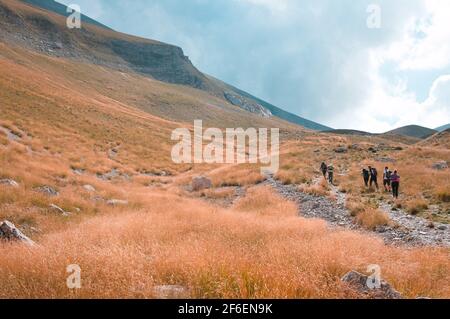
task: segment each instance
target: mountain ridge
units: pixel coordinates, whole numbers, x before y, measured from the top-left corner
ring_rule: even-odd
[[[131,69],[138,73],[148,75],[157,80],[168,83],[188,86],[205,91],[229,103],[248,111],[264,117],[268,115],[277,117],[297,125],[313,130],[329,129],[328,127],[283,110],[246,92],[220,81],[224,85],[218,85],[219,81],[214,81],[195,67],[180,47],[153,40],[141,38],[117,32],[87,17],[86,18],[90,25],[68,35],[63,29],[61,21],[42,22],[42,17],[40,17],[39,28],[44,28],[42,33],[46,34],[44,45],[40,43],[33,46],[40,51],[53,56],[83,60],[87,62],[106,66],[121,70]],[[65,5],[53,1],[35,0],[21,0],[22,3],[65,17]],[[230,91],[240,96],[242,103],[232,103],[225,96]],[[38,38],[35,42],[43,41]],[[22,34],[22,38],[27,37]]]

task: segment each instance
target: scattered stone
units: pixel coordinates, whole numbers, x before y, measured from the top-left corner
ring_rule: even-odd
[[[153,288],[153,292],[156,299],[184,299],[188,297],[189,293],[188,289],[182,286],[174,285],[162,285],[160,286],[156,286]]]
[[[7,128],[0,126],[0,130],[4,132],[7,136],[8,140],[12,141],[16,141],[21,140],[22,137],[20,133],[16,132],[14,132],[11,130]]]
[[[448,169],[448,163],[445,161],[439,161],[441,162],[434,163],[432,166],[433,169],[436,170],[443,170]]]
[[[361,148],[359,144],[351,144],[353,145],[349,146],[350,149],[355,150],[361,150]]]
[[[210,189],[212,186],[212,181],[209,179],[203,176],[198,176],[192,179],[192,190],[194,191],[198,191],[206,189]]]
[[[369,147],[368,150],[369,152],[376,153],[379,151],[373,147]]]
[[[129,180],[130,178],[131,177],[127,174],[122,173],[117,169],[113,168],[111,171],[104,174],[98,173],[96,174],[97,178],[98,178],[105,181],[114,179],[120,177],[126,180]]]
[[[345,147],[341,146],[335,149],[334,150],[335,153],[341,153],[339,154],[346,153],[348,152],[348,149]]]
[[[441,225],[437,227],[439,230],[444,231],[448,229],[448,227],[444,225]]]
[[[60,194],[55,189],[49,186],[43,185],[45,186],[42,186],[35,188],[36,191],[47,195],[50,196],[57,196]]]
[[[80,176],[84,174],[85,172],[85,170],[83,169],[76,168],[72,168],[72,172],[75,174]]]
[[[16,227],[14,224],[8,221],[2,221],[4,222],[0,222],[0,239],[11,241],[19,241],[31,246],[35,244],[33,241],[26,236],[18,229]]]
[[[63,49],[63,45],[62,42],[58,41],[57,40],[54,44],[53,48],[59,50]]]
[[[11,179],[0,179],[0,185],[3,185],[13,187],[19,187],[19,184],[15,181]]]
[[[63,209],[58,206],[54,204],[52,204],[51,203],[50,208],[53,210],[61,214],[61,215],[66,217],[70,215],[72,213],[64,211]]]
[[[341,279],[341,281],[350,285],[354,289],[360,293],[368,295],[372,298],[377,299],[401,299],[403,298],[400,293],[393,288],[390,284],[383,280],[381,280],[379,288],[371,289],[368,284],[370,280],[369,277],[356,271],[351,271],[345,275]]]
[[[96,190],[92,185],[86,184],[88,185],[84,185],[83,187],[86,191],[91,192],[95,192]]]
[[[111,199],[107,201],[107,205],[114,206],[121,206],[128,205],[128,201],[125,200]]]
[[[120,151],[116,148],[113,148],[109,150],[108,153],[108,157],[111,159],[115,159],[117,156],[119,152]]]

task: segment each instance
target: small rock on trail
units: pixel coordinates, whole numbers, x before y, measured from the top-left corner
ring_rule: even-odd
[[[198,191],[202,190],[209,189],[212,187],[212,181],[206,177],[202,176],[198,176],[198,177],[193,178],[192,183],[192,190],[194,191]]]

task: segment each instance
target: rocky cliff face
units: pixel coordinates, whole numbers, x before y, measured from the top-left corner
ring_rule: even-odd
[[[271,117],[272,113],[261,105],[236,94],[229,92],[225,92],[224,97],[232,104],[239,107],[244,109],[252,113],[258,114],[264,117]]]
[[[80,60],[84,62],[92,63],[122,70],[130,69],[168,83],[186,85],[201,89],[208,89],[208,79],[192,65],[191,61],[184,54],[181,48],[167,44],[124,35],[85,23],[81,29],[68,29],[65,24],[65,19],[57,15],[53,16],[44,15],[35,8],[26,6],[19,2],[15,5],[24,10],[18,14],[15,10],[0,2],[0,40],[25,46],[36,51],[54,56]]]

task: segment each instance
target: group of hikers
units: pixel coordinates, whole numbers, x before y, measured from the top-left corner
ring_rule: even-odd
[[[397,170],[391,171],[389,167],[385,167],[383,174],[383,184],[385,192],[392,192],[394,198],[399,198],[400,176]],[[378,179],[378,172],[376,168],[368,165],[368,168],[362,168],[362,174],[364,181],[365,187],[371,187],[375,184],[376,189],[379,190]],[[334,175],[334,168],[332,164],[328,165],[324,162],[322,162],[320,169],[325,179],[328,179],[329,183],[333,185]]]
[[[383,175],[383,185],[386,192],[392,192],[394,197],[398,198],[399,196],[400,176],[397,170],[391,171],[388,166],[384,168]],[[379,190],[378,179],[378,173],[376,168],[369,166],[368,169],[364,168],[362,170],[362,174],[364,181],[366,187],[371,187],[375,184],[376,189]]]

